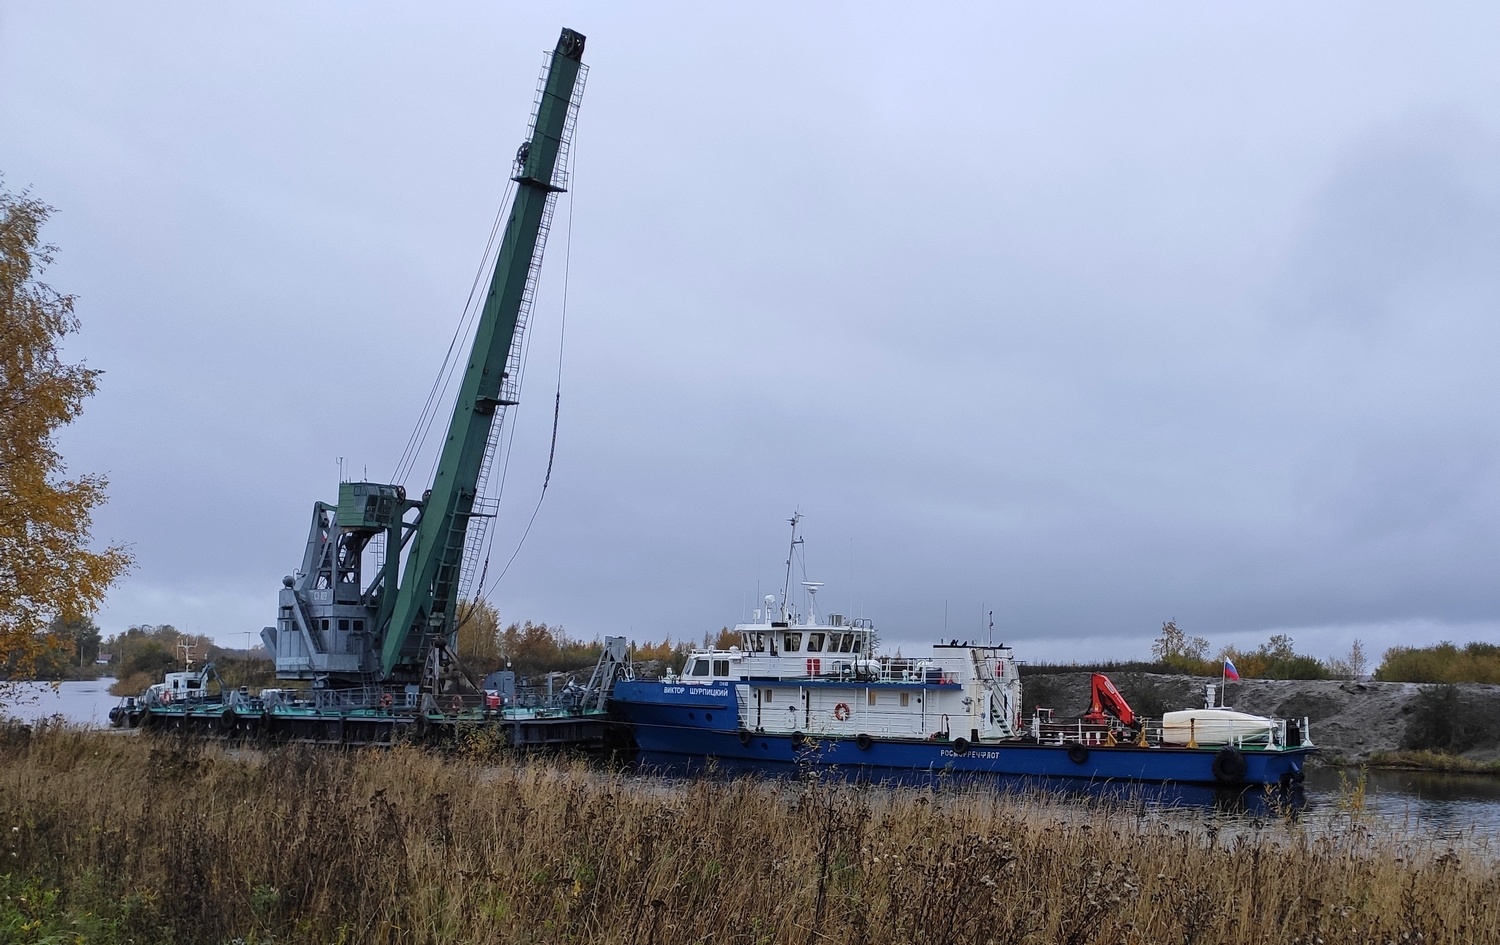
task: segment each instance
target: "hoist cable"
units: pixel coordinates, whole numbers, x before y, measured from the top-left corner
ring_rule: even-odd
[[[515,187],[514,182],[507,182],[467,299],[442,363],[392,476],[392,482],[403,482],[410,473],[432,427],[456,369],[454,355],[461,341],[467,337],[482,305],[476,307],[475,300],[483,281],[500,230]]]

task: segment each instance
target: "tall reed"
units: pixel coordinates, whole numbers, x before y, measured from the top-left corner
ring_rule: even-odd
[[[84,940],[203,942],[872,943],[916,942],[1138,943],[1500,942],[1500,876],[1481,853],[1414,845],[1364,829],[1316,832],[1286,821],[1229,837],[1123,808],[1086,808],[1041,797],[1015,798],[980,789],[941,791],[861,789],[838,783],[668,782],[599,771],[580,764],[523,760],[477,751],[444,757],[409,748],[352,754],[290,747],[263,752],[62,730],[0,748],[0,872],[48,895],[54,912],[107,918],[109,931]]]

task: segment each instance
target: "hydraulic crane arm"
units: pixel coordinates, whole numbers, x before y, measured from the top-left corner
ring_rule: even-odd
[[[1089,711],[1083,716],[1084,720],[1103,724],[1111,717],[1118,720],[1126,726],[1133,726],[1136,722],[1135,713],[1123,696],[1108,677],[1100,672],[1091,675],[1091,702]]]

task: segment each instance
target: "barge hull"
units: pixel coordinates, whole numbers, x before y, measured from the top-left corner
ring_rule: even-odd
[[[153,707],[142,711],[138,726],[148,732],[243,741],[291,742],[356,747],[387,747],[403,741],[449,741],[474,732],[501,732],[505,747],[601,750],[614,746],[614,727],[603,712],[572,714],[421,715],[370,711],[286,711],[244,712],[213,705],[190,707]]]

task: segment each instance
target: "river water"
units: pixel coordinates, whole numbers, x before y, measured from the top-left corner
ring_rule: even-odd
[[[1500,776],[1470,775],[1407,771],[1371,770],[1362,773],[1349,769],[1311,768],[1305,781],[1303,819],[1335,827],[1348,819],[1353,807],[1366,825],[1377,825],[1391,832],[1434,840],[1477,844],[1500,850]],[[44,683],[21,683],[0,712],[28,721],[58,716],[76,725],[108,726],[107,712],[121,700],[107,692],[114,679],[105,677],[98,680],[62,682],[59,687]],[[1214,806],[1232,816],[1242,808],[1232,802],[1183,796],[1180,805],[1187,809]]]
[[[120,702],[120,698],[109,694],[108,689],[115,681],[113,677],[104,677],[97,680],[67,681],[55,686],[50,683],[27,682],[14,684],[14,689],[5,693],[5,701],[0,706],[0,713],[31,722],[59,715],[70,723],[88,726],[108,726],[108,710]]]
[[[1353,805],[1363,809],[1355,812],[1390,831],[1440,842],[1474,843],[1500,853],[1500,775],[1484,775],[1372,769],[1364,772],[1363,792],[1358,792],[1359,771],[1350,769],[1309,768],[1306,781],[1307,817],[1332,821],[1346,819]]]

